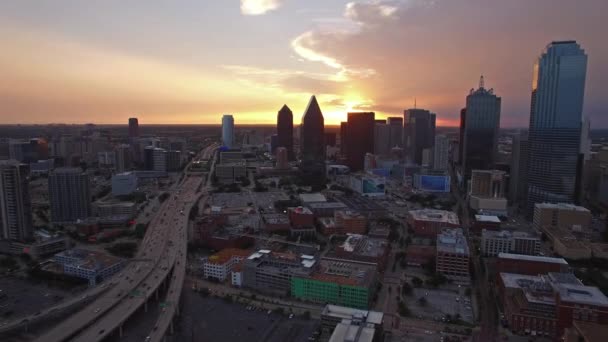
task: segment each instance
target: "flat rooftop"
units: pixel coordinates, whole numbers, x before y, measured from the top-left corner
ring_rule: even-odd
[[[560,300],[565,301],[580,303],[591,305],[602,306],[608,307],[608,298],[596,287],[587,286],[581,285],[563,284],[559,284],[556,288],[560,295]]]
[[[494,223],[501,223],[501,221],[497,216],[487,215],[475,215],[475,218],[477,222]]]
[[[568,210],[586,212],[590,212],[587,208],[567,203],[537,203],[534,208],[549,209]]]
[[[437,251],[446,253],[461,254],[469,255],[469,247],[463,232],[459,227],[454,229],[445,229],[440,232],[437,236]]]
[[[344,285],[364,287],[371,287],[376,276],[377,268],[376,264],[352,262],[344,260],[331,259],[333,260],[320,259],[319,263],[319,267],[312,273],[311,278],[316,280]]]
[[[373,326],[362,324],[364,325],[358,325],[350,320],[346,319],[341,322],[337,324],[328,342],[372,342],[375,334],[375,329]]]
[[[336,305],[331,304],[327,304],[324,308],[321,314],[323,316],[329,316],[342,319],[351,319],[355,317],[360,318],[364,318],[365,322],[380,325],[383,321],[384,313],[376,311],[371,311],[358,309]]]
[[[512,231],[504,230],[498,231],[483,229],[482,232],[482,238],[490,238],[495,239],[502,238],[504,239],[517,238],[524,239],[522,238],[536,239],[540,239],[539,237],[533,234],[525,232],[517,231]]]
[[[388,247],[388,241],[384,239],[375,238],[371,238],[365,235],[353,234],[348,234],[347,239],[338,247],[345,251],[354,253],[358,255],[375,257],[382,256],[385,252]]]
[[[319,202],[327,202],[327,200],[325,196],[320,193],[314,193],[308,194],[304,193],[299,195],[300,200],[304,203]]]
[[[414,220],[421,221],[439,222],[452,224],[455,225],[460,225],[459,220],[457,214],[453,212],[449,211],[433,209],[423,209],[419,210],[410,210],[409,214]]]
[[[499,253],[498,258],[502,259],[523,260],[528,261],[538,262],[553,263],[565,265],[569,265],[566,260],[562,258],[558,258],[542,256],[535,256],[519,254],[505,253]]]

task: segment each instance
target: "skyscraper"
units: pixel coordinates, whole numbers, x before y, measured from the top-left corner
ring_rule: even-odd
[[[288,157],[288,153],[286,148],[284,147],[277,147],[276,152],[276,163],[275,168],[279,170],[285,170],[289,168]]]
[[[222,146],[229,148],[233,148],[234,140],[234,119],[232,115],[227,114],[222,116]]]
[[[58,168],[50,175],[48,180],[49,188],[49,195],[51,211],[51,218],[52,222],[60,223],[65,222],[74,222],[80,219],[87,219],[91,214],[91,194],[89,176],[79,168]]]
[[[0,239],[15,240],[22,241],[32,238],[32,215],[27,176],[28,172],[26,164],[21,164],[15,160],[8,160],[6,161],[0,161]]]
[[[351,112],[347,114],[348,129],[346,133],[349,137],[346,155],[347,157],[347,163],[352,171],[356,171],[363,170],[364,166],[364,160],[366,153],[374,153],[374,147],[375,112]]]
[[[129,129],[128,127],[129,133],[128,131],[129,137],[130,138],[134,138],[139,137],[139,133],[138,118],[129,118],[128,122],[129,124]]]
[[[557,203],[574,201],[575,187],[581,136],[581,123],[587,63],[587,55],[575,41],[556,41],[548,45],[535,63],[532,87],[529,138],[527,209],[530,215],[534,209],[534,204],[544,202]]]
[[[410,161],[417,164],[421,164],[423,157],[423,150],[429,148],[433,147],[435,136],[435,125],[436,115],[427,110],[421,109],[409,109],[404,111],[404,147]]]
[[[115,156],[116,160],[115,162],[116,172],[121,173],[131,169],[132,165],[132,149],[130,145],[126,144],[122,144],[115,147]]]
[[[435,139],[435,143],[433,153],[433,170],[448,170],[449,140],[446,135],[436,135]]]
[[[376,120],[374,127],[374,153],[378,155],[388,155],[392,147],[390,137],[391,139],[391,126],[388,125],[386,121],[382,120]]]
[[[501,102],[501,98],[495,95],[493,89],[485,89],[483,76],[481,76],[478,90],[472,89],[466,99],[466,106],[462,168],[466,179],[470,178],[471,170],[474,169],[486,170],[492,168],[496,160],[500,119]]]
[[[390,117],[386,120],[390,128],[390,148],[397,147],[403,147],[403,118],[399,117]]]
[[[286,148],[289,160],[294,160],[293,143],[293,116],[292,112],[287,105],[284,105],[278,113],[277,118],[277,125],[278,147],[282,147]]]
[[[348,123],[346,122],[341,122],[340,125],[340,152],[342,155],[346,155],[347,147],[347,139]]]
[[[464,137],[466,121],[466,108],[462,108],[460,112],[460,118],[459,135],[458,156],[458,165],[462,165],[464,158]]]
[[[313,183],[319,182],[325,179],[325,162],[326,148],[324,140],[324,118],[317,101],[313,94],[301,120],[300,135],[300,155],[301,163],[300,168],[306,182]]]

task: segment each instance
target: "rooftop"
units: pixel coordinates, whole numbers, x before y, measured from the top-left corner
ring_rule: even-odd
[[[104,269],[119,263],[123,262],[123,259],[107,254],[95,251],[75,248],[55,254],[55,256],[72,258],[73,261],[66,263],[75,266],[81,269],[91,270],[95,271]]]
[[[409,214],[414,220],[425,221],[442,222],[451,224],[455,225],[459,225],[459,220],[457,214],[453,212],[449,211],[433,209],[423,209],[419,210],[410,210]]]
[[[347,319],[337,324],[328,342],[372,342],[375,334],[375,329],[373,325],[365,324],[361,325],[357,323]]]
[[[338,247],[347,252],[351,252],[359,255],[376,257],[383,255],[388,247],[388,241],[384,239],[372,238],[364,235],[354,234],[348,234],[347,239]]]
[[[293,207],[287,208],[291,211],[292,211],[297,214],[310,215],[312,215],[313,214],[311,210],[310,209],[305,207],[300,206],[298,207]]]
[[[314,193],[308,194],[304,193],[299,195],[299,197],[302,201],[303,203],[320,202],[327,202],[327,200],[325,196],[320,193]]]
[[[582,285],[562,284],[558,284],[555,289],[560,293],[560,298],[562,301],[566,301],[599,306],[604,306],[608,307],[608,298],[596,287],[586,286]]]
[[[321,314],[323,316],[329,316],[337,318],[345,319],[360,318],[365,320],[365,322],[374,324],[378,325],[382,324],[383,320],[384,313],[376,311],[370,311],[364,310],[341,306],[329,304],[327,304],[324,308]]]
[[[501,238],[507,239],[516,238],[524,239],[522,238],[538,239],[540,238],[533,234],[525,232],[504,230],[498,231],[483,229],[482,232],[482,238],[486,238],[486,239],[490,238],[494,239]]]
[[[558,258],[542,256],[535,256],[519,254],[503,253],[499,253],[498,258],[501,259],[506,259],[521,260],[537,262],[553,263],[565,265],[568,265],[567,261],[562,258]]]
[[[228,248],[224,249],[208,258],[208,263],[213,264],[220,265],[224,264],[234,257],[239,257],[243,258],[247,257],[253,253],[249,250],[245,250],[234,248]]]
[[[345,204],[341,202],[314,202],[312,203],[307,203],[307,205],[310,209],[314,210],[315,209],[327,209],[325,208],[334,209],[345,209],[349,207]]]
[[[496,216],[486,215],[475,215],[475,218],[477,222],[496,223],[501,223],[500,219]]]
[[[586,212],[590,212],[588,209],[581,206],[577,206],[572,204],[566,203],[537,203],[536,205],[535,203],[535,208],[545,209],[549,209],[568,210]]]
[[[311,276],[312,279],[344,285],[367,287],[371,286],[375,278],[377,265],[376,264],[353,262],[342,260],[331,259],[333,260],[322,259],[319,263],[319,267]]]
[[[461,228],[457,228],[455,229],[443,229],[442,232],[437,235],[437,251],[440,252],[449,253],[464,254],[469,255],[469,249],[468,244]]]

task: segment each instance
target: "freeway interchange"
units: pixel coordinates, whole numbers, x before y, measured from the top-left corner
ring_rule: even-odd
[[[170,309],[163,312],[151,335],[162,337],[171,324],[173,315],[167,320],[168,314],[176,311],[186,266],[188,214],[200,195],[199,189],[204,179],[202,176],[186,176],[180,184],[172,191],[170,196],[161,206],[149,226],[135,259],[140,261],[132,262],[113,278],[107,289],[88,305],[62,321],[36,340],[41,342],[80,341],[100,341],[117,331],[122,335],[122,326],[141,306],[147,311],[148,298],[154,297],[158,298],[158,292],[161,286],[169,286],[165,303],[172,303]]]

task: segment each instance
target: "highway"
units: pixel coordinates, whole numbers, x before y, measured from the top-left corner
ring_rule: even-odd
[[[148,298],[152,296],[170,272],[177,253],[176,241],[171,240],[178,235],[179,231],[186,231],[188,222],[188,216],[186,210],[186,203],[193,202],[196,198],[196,190],[203,177],[185,177],[176,190],[171,191],[169,198],[161,205],[155,217],[151,222],[135,258],[151,260],[146,262],[131,263],[113,279],[113,286],[83,309],[79,310],[44,334],[35,341],[43,342],[64,341],[72,339],[76,341],[99,341],[121,326],[133,312],[146,303]]]

